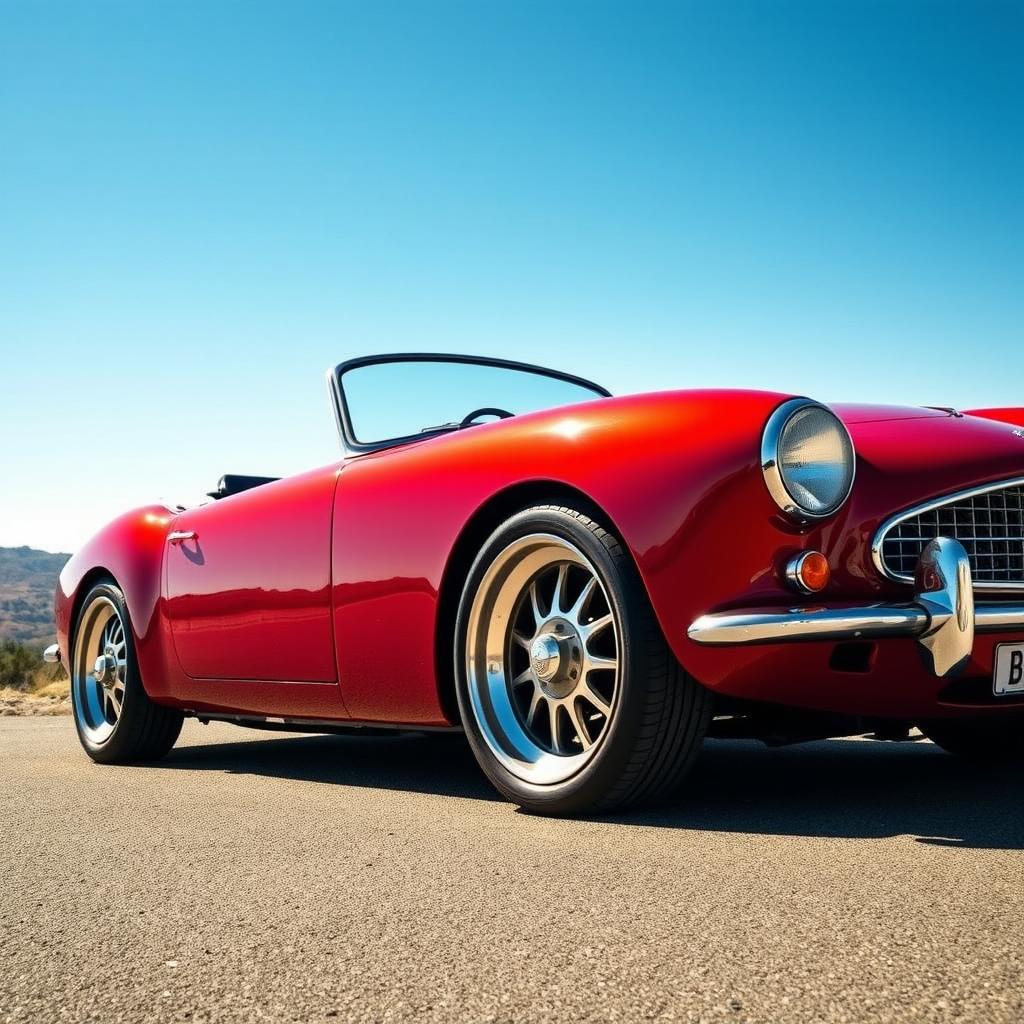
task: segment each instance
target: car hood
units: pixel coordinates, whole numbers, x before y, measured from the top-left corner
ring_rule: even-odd
[[[870,481],[890,499],[893,509],[954,491],[1013,477],[1024,477],[1024,439],[1012,425],[975,416],[918,408],[832,405],[847,426],[858,454],[858,485],[862,486]]]
[[[858,455],[858,481],[853,495],[865,502],[865,514],[875,509],[891,512],[943,494],[994,481],[1024,475],[1024,440],[1005,422],[925,407],[860,404],[829,404],[850,430]],[[731,444],[748,447],[752,466],[756,462],[760,432],[772,410],[791,396],[778,393],[732,390],[663,391],[605,399],[531,413],[418,442],[440,447],[474,444],[485,436],[516,435],[526,446],[552,431],[560,436],[587,437],[619,446],[626,440],[640,453],[658,448],[658,438],[682,436],[688,432],[703,440],[703,451],[710,451],[716,438],[721,443],[724,422],[742,421],[743,429],[731,431]]]
[[[864,423],[922,419],[940,419],[947,418],[951,415],[950,411],[926,407],[878,405],[874,404],[829,404],[830,408],[839,415],[848,426]]]

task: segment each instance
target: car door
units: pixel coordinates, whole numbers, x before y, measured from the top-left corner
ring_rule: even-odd
[[[303,682],[337,681],[330,604],[332,514],[338,468],[334,466],[255,487],[182,513],[174,523],[165,555],[166,612],[179,662],[185,673],[193,678]]]

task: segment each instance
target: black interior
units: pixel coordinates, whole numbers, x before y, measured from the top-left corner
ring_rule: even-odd
[[[279,478],[231,474],[226,474],[221,477],[216,490],[207,492],[210,497],[216,500],[242,492],[265,484],[273,482]]]

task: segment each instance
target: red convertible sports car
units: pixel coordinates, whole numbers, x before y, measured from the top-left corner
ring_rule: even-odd
[[[678,786],[707,734],[785,742],[863,733],[903,740],[914,725],[947,751],[976,758],[1017,754],[1024,745],[1024,411],[821,404],[803,397],[745,391],[678,391],[614,398],[595,383],[535,366],[463,356],[404,354],[350,360],[330,372],[328,384],[344,452],[338,462],[286,479],[225,476],[208,503],[190,509],[153,506],[130,512],[103,529],[65,566],[56,597],[58,643],[45,652],[70,672],[76,727],[87,754],[103,763],[147,761],[169,752],[186,716],[294,731],[463,729],[485,775],[511,800],[542,814],[586,813],[662,798]]]

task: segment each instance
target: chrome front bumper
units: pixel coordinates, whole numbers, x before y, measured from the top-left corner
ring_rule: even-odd
[[[43,653],[43,660],[47,663],[60,663],[60,652],[58,644],[55,643],[48,646]]]
[[[696,642],[709,645],[742,645],[802,641],[844,641],[895,637],[916,638],[928,656],[933,670],[939,677],[953,676],[969,661],[976,632],[1024,632],[1024,604],[985,604],[976,608],[969,560],[963,545],[954,539],[938,537],[927,545],[918,563],[915,599],[907,604],[882,604],[846,607],[800,607],[787,610],[741,610],[703,615],[689,627],[688,636]]]

